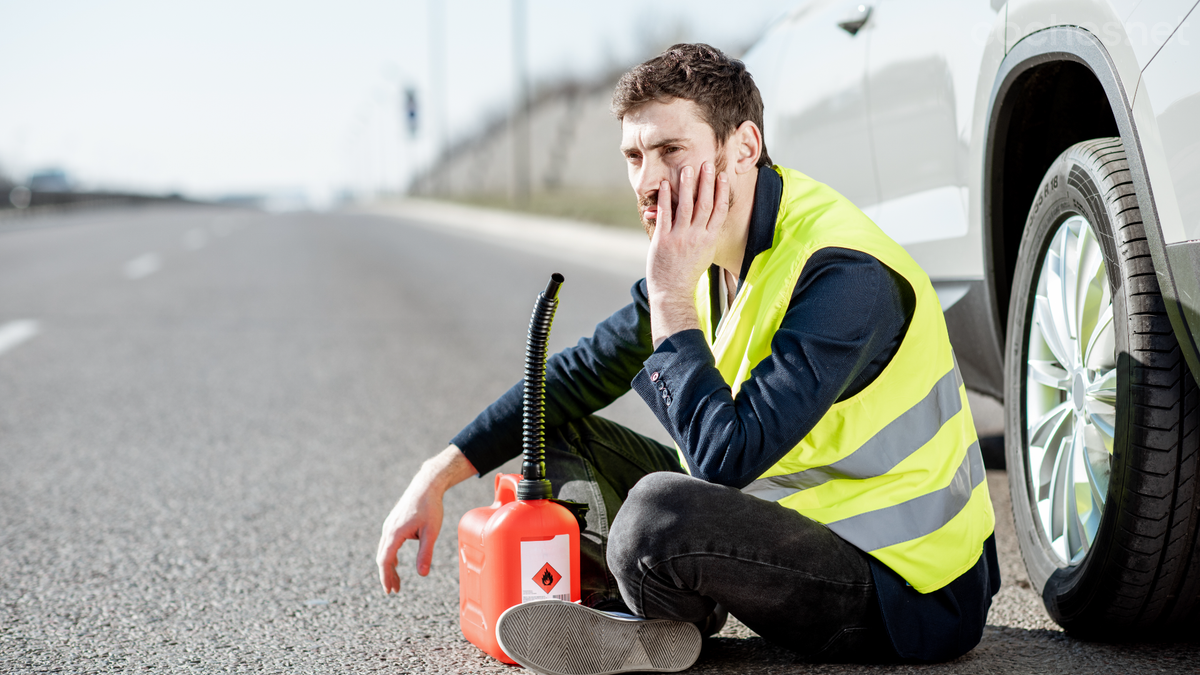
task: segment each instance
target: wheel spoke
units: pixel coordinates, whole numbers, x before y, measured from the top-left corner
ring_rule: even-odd
[[[1070,341],[1071,333],[1068,316],[1065,310],[1066,284],[1061,242],[1062,235],[1055,238],[1055,244],[1047,252],[1042,273],[1045,287],[1040,295],[1044,295],[1050,320],[1046,322],[1046,329],[1054,332],[1058,343],[1064,348],[1058,356],[1066,358],[1064,364],[1070,364],[1069,353],[1066,349]]]
[[[1052,307],[1052,303],[1046,297],[1039,294],[1035,299],[1034,323],[1037,328],[1041,338],[1061,365],[1066,366],[1070,365],[1072,361],[1068,348],[1063,339],[1064,329]]]
[[[1111,437],[1107,437],[1090,423],[1084,427],[1085,459],[1084,465],[1089,489],[1093,503],[1098,509],[1102,510],[1107,500],[1108,485],[1111,472]]]
[[[1057,451],[1069,428],[1065,423],[1071,416],[1070,404],[1064,403],[1057,406],[1029,427],[1030,444],[1029,455],[1031,473],[1035,470],[1038,477],[1037,489],[1039,501],[1049,498],[1056,464],[1058,460]]]
[[[1084,352],[1085,362],[1095,340],[1097,327],[1101,326],[1106,312],[1111,323],[1111,298],[1107,290],[1108,287],[1103,255],[1090,228],[1085,226],[1081,232],[1078,256],[1078,309],[1079,345],[1088,345]]]
[[[1116,405],[1117,397],[1117,371],[1115,368],[1105,372],[1097,379],[1087,387],[1086,391],[1087,397],[1095,401],[1102,403],[1111,407]]]
[[[1065,391],[1069,389],[1071,383],[1070,374],[1055,361],[1037,360],[1030,359],[1029,364],[1029,378],[1034,381],[1046,386]]]
[[[1113,320],[1113,309],[1110,297],[1108,299],[1097,320],[1095,328],[1091,334],[1084,356],[1084,363],[1087,368],[1098,371],[1110,370],[1116,367],[1115,356],[1115,336]]]
[[[1055,446],[1054,459],[1049,492],[1051,521],[1050,540],[1057,540],[1065,534],[1067,519],[1066,502],[1074,499],[1073,490],[1069,490],[1070,478],[1068,472],[1070,461],[1072,436],[1063,436]],[[1065,549],[1062,553],[1066,554]]]
[[[1115,406],[1106,403],[1089,401],[1086,405],[1087,420],[1105,437],[1105,445],[1111,449],[1112,441],[1115,436]]]
[[[1084,522],[1084,518],[1090,514],[1092,510],[1090,494],[1087,490],[1086,470],[1083,465],[1087,464],[1083,429],[1083,425],[1077,422],[1074,426],[1074,432],[1072,436],[1067,469],[1064,473],[1067,481],[1065,493],[1068,498],[1063,505],[1067,538],[1067,551],[1069,558],[1073,561],[1087,550],[1088,545]]]
[[[1071,218],[1060,231],[1062,235],[1060,244],[1059,261],[1061,268],[1060,276],[1061,280],[1061,301],[1062,311],[1067,338],[1078,338],[1079,334],[1076,322],[1077,315],[1076,310],[1078,291],[1078,258],[1079,240],[1074,228],[1075,224]]]
[[[1068,401],[1056,406],[1029,425],[1029,445],[1044,447],[1048,444],[1049,435],[1061,425],[1062,417],[1071,411],[1071,405]]]

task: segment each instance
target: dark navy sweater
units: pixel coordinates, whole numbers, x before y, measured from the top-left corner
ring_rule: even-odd
[[[849,249],[825,248],[811,255],[795,285],[789,307],[772,341],[771,355],[756,366],[735,399],[719,371],[701,330],[680,331],[653,348],[645,279],[632,287],[633,302],[596,326],[594,335],[551,357],[547,364],[546,425],[551,426],[592,414],[633,388],[644,399],[684,453],[692,476],[738,489],[750,483],[807,435],[833,403],[858,393],[880,373],[898,349],[914,309],[914,292],[904,279],[870,255]],[[1000,580],[994,540],[990,537],[976,566],[941,590],[921,595],[890,569],[871,558],[884,620],[898,654],[903,658],[933,661],[953,658],[974,647]],[[483,476],[519,453],[521,446],[521,383],[516,384],[451,440]],[[783,181],[771,168],[759,172],[746,249],[739,277],[739,289],[755,256],[771,248]]]

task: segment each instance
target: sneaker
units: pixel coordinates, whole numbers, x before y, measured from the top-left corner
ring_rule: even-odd
[[[515,605],[500,615],[496,628],[497,640],[506,654],[522,666],[546,675],[605,675],[629,672],[675,672],[689,668],[699,656],[702,640],[699,629],[692,623],[658,619],[651,620],[620,613],[604,612],[560,600],[549,599]]]

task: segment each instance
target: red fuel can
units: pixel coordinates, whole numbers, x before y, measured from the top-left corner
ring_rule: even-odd
[[[575,602],[580,601],[579,542],[580,531],[577,520],[570,510],[547,499],[517,501],[517,487],[522,476],[515,474],[501,474],[496,477],[495,500],[490,506],[473,509],[465,514],[459,522],[460,624],[465,637],[485,652],[506,663],[515,664],[501,649],[496,638],[496,621],[507,608],[523,602],[551,598]]]

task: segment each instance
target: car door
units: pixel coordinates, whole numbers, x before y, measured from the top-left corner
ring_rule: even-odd
[[[880,204],[877,223],[894,239],[907,247],[932,277],[973,277],[981,273],[978,247],[965,245],[969,222],[968,159],[974,99],[980,64],[991,28],[1003,3],[995,0],[874,0],[866,78],[870,121],[878,178]],[[964,242],[960,250],[920,243],[954,239]]]
[[[871,215],[878,200],[869,133],[864,79],[869,22],[854,26],[861,14],[858,0],[816,0],[801,6],[766,35],[744,59],[758,82],[764,97],[764,135],[768,152],[777,164],[796,169],[835,188]]]

